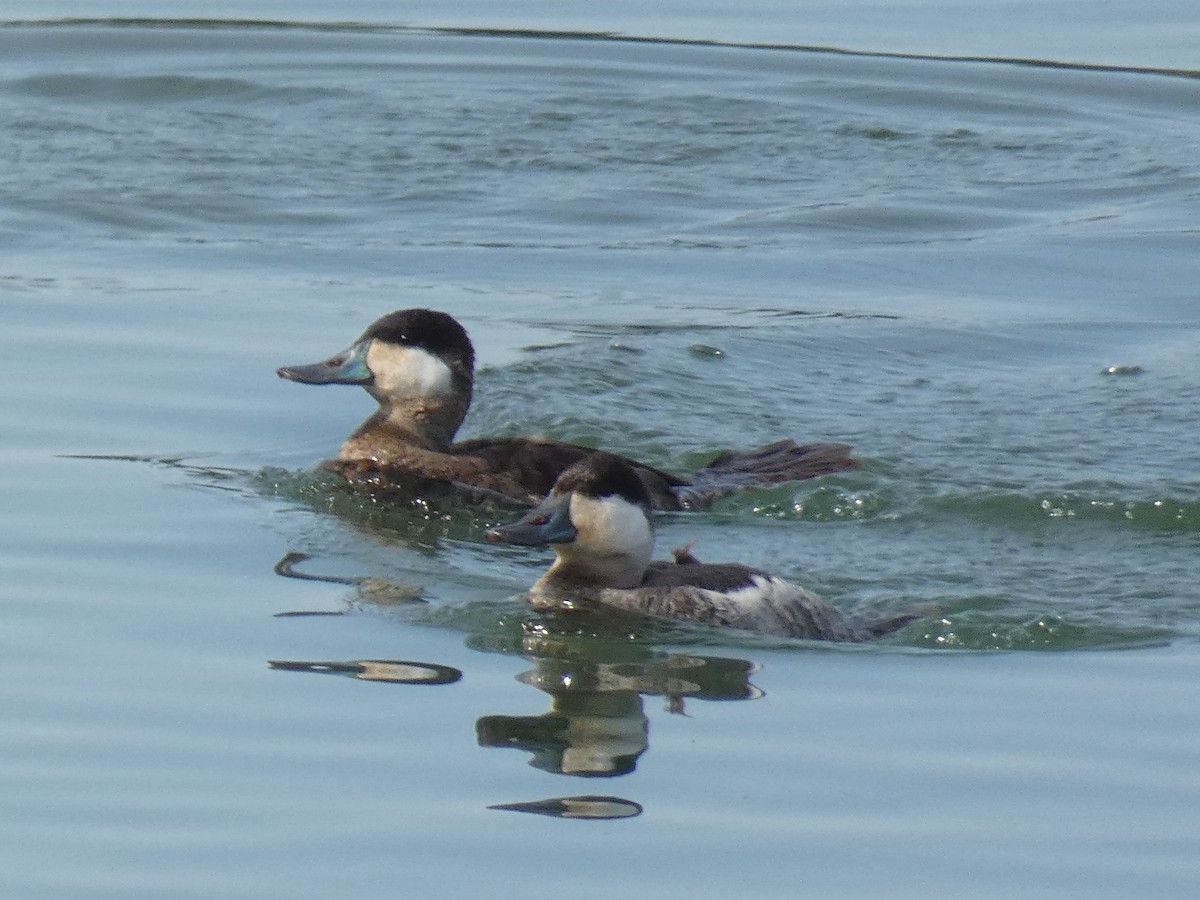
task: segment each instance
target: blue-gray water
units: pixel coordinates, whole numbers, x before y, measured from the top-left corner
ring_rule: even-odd
[[[12,897],[574,896],[1194,896],[1200,884],[1196,560],[1200,542],[1200,297],[1200,82],[1180,75],[727,47],[351,27],[175,23],[33,23],[0,27],[0,288],[7,364],[0,675],[7,736],[0,751],[0,886]],[[942,610],[876,646],[846,649],[677,628],[613,635],[544,633],[518,599],[546,558],[479,542],[501,510],[391,511],[344,494],[311,471],[372,408],[357,388],[305,388],[276,379],[274,367],[328,356],[387,310],[415,304],[450,310],[471,330],[483,366],[466,434],[538,432],[608,447],[681,470],[719,449],[790,437],[851,441],[864,465],[852,474],[727,498],[713,513],[664,517],[659,544],[775,568],[847,609],[885,613],[928,601]],[[862,49],[1195,69],[1182,55],[1143,53],[1137,35],[1196,31],[1148,20],[1109,55],[1081,50],[1123,33],[1127,18],[1111,9],[1056,55],[1018,28],[984,46],[928,30],[924,46],[863,31],[839,43]],[[412,660],[462,672],[446,684],[408,684],[268,667],[268,662],[354,662]],[[796,20],[714,34],[711,17],[676,24],[567,22],[588,29],[810,45]],[[620,798],[630,818],[576,821],[491,807],[581,794]],[[308,554],[300,572],[369,580],[353,585],[279,577],[271,567],[288,552]],[[564,25],[531,12],[532,21],[447,21],[444,25]],[[113,4],[103,15],[150,15],[150,4]],[[980,35],[995,7],[981,4],[969,22]],[[347,19],[305,3],[303,19]]]

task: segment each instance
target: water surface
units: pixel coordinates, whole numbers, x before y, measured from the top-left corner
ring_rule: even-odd
[[[979,896],[1191,896],[1197,883],[1194,745],[1200,480],[1192,426],[1200,413],[1195,212],[1200,191],[1196,81],[1191,77],[741,48],[348,27],[182,26],[34,24],[0,29],[0,275],[10,376],[0,389],[7,416],[3,688],[12,734],[1,757],[5,883],[13,897],[308,897],[402,890],[442,896],[568,891],[572,896],[931,895],[968,882]],[[545,433],[687,471],[718,450],[792,437],[853,442],[863,466],[851,474],[730,497],[711,513],[663,517],[660,550],[695,539],[697,554],[770,566],[853,612],[885,613],[926,601],[941,610],[876,646],[841,648],[684,628],[562,634],[528,614],[519,597],[547,560],[478,540],[505,509],[389,509],[337,489],[312,470],[372,408],[359,390],[305,388],[275,379],[275,366],[324,358],[389,309],[417,304],[452,311],[473,334],[482,366],[465,435]],[[282,578],[272,568],[287,553],[308,555],[295,571],[330,580]],[[528,814],[566,809],[620,817],[583,820]]]

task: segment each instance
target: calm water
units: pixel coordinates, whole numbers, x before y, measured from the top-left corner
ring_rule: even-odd
[[[70,23],[0,27],[0,284],[7,362],[0,682],[8,729],[0,759],[4,896],[50,898],[297,898],[363,894],[637,896],[1194,896],[1197,890],[1200,481],[1200,304],[1200,81],[1172,75],[673,44],[346,27]],[[450,310],[471,330],[482,364],[469,435],[539,432],[616,449],[669,468],[692,469],[716,450],[790,436],[853,442],[864,466],[853,474],[730,497],[712,513],[663,517],[660,548],[696,540],[697,555],[768,565],[852,611],[883,613],[930,601],[942,610],[878,645],[845,649],[671,627],[621,634],[555,634],[526,612],[518,596],[547,563],[541,554],[481,544],[479,534],[505,510],[390,510],[336,489],[311,471],[372,408],[362,391],[286,384],[272,370],[340,350],[380,313],[415,304]],[[1024,31],[981,47],[927,31],[927,47],[862,32],[843,46],[1189,68],[1182,59],[1138,51],[1154,20],[1112,54],[1042,53]],[[766,41],[770,35],[707,31],[718,15],[668,31],[648,19],[617,31]],[[583,796],[609,798],[572,806],[622,818],[571,821],[523,803]],[[1125,21],[1113,10],[1073,47],[1100,47]],[[308,555],[296,570],[328,580],[281,578],[272,567],[288,553]],[[982,35],[993,6],[969,20]]]

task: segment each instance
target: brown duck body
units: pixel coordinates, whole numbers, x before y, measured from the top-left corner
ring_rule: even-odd
[[[531,506],[546,494],[563,471],[591,454],[595,449],[538,437],[499,437],[453,441],[472,402],[474,350],[463,327],[446,313],[416,308],[395,312],[373,323],[349,349],[319,364],[279,368],[280,377],[309,384],[360,384],[377,400],[380,408],[343,443],[336,458],[322,465],[351,482],[378,491],[424,491],[432,485],[498,496]],[[626,458],[643,483],[656,509],[679,509],[704,506],[717,497],[748,486],[776,484],[856,467],[847,445],[827,443],[800,445],[788,438],[747,452],[724,452],[688,479]]]
[[[423,446],[414,441],[378,440],[381,435],[368,433],[359,440],[357,432],[343,447],[338,457],[323,464],[324,468],[338,473],[352,483],[380,488],[395,487],[413,480],[426,480],[501,495],[506,499],[533,506],[550,490],[558,474],[592,453],[592,449],[549,439],[531,437],[474,439],[453,443],[443,450]],[[688,482],[667,472],[629,461],[645,484],[658,509],[681,509],[684,505],[673,489],[686,487]],[[362,454],[369,447],[370,455]]]

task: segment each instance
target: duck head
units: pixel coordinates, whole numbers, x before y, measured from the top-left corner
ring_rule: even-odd
[[[451,316],[442,312],[426,309],[402,309],[376,320],[349,348],[319,363],[281,367],[276,372],[281,378],[306,384],[345,384],[362,386],[380,404],[382,421],[375,424],[381,426],[389,422],[407,431],[429,431],[433,443],[448,444],[467,413],[473,389],[474,349],[464,328]]]
[[[595,453],[562,472],[545,501],[516,522],[488,530],[485,537],[492,542],[529,546],[553,546],[557,561],[542,581],[568,581],[596,587],[625,588],[640,585],[652,555],[654,538],[650,518],[651,502],[649,493],[635,470],[621,459],[606,453]]]

